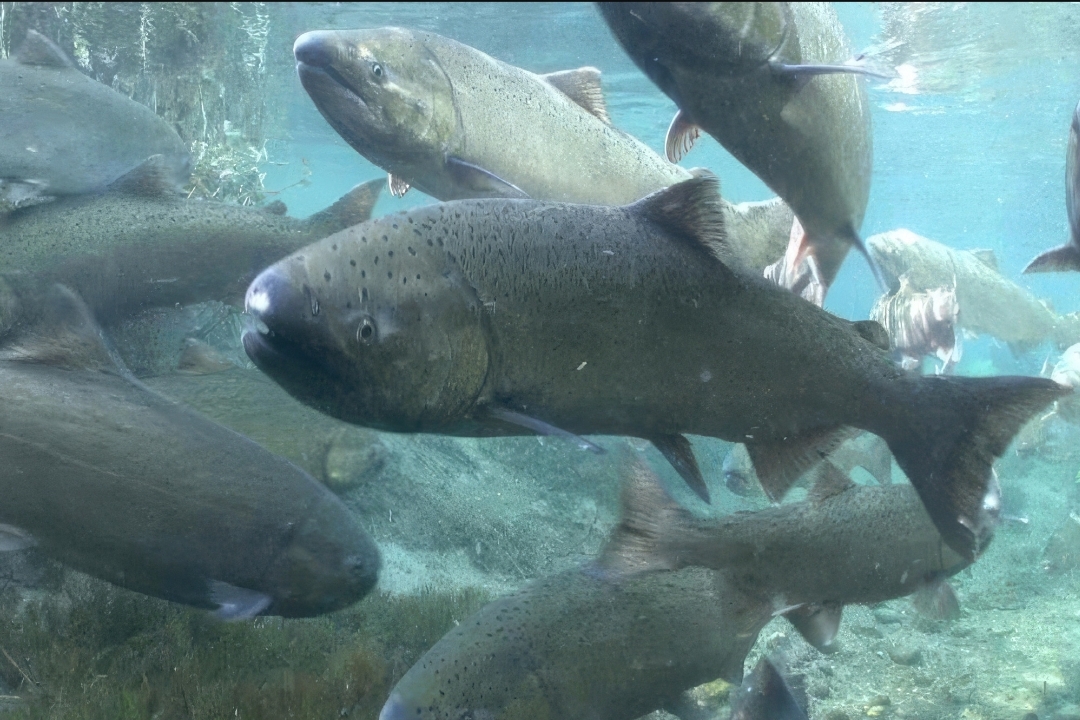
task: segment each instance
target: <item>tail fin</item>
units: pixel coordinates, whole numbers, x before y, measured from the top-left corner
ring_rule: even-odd
[[[1048,272],[1080,271],[1080,246],[1069,243],[1042,253],[1034,258],[1023,270],[1024,274]]]
[[[992,463],[1005,451],[1015,435],[1030,418],[1058,398],[1071,392],[1069,388],[1047,379],[1023,377],[972,378],[935,376],[914,378],[903,400],[908,406],[903,427],[895,424],[876,433],[885,439],[897,462],[909,478],[946,543],[969,561],[973,561],[985,548],[991,538],[1000,510],[1000,499],[996,483],[992,478]]]
[[[638,459],[625,471],[621,499],[621,518],[595,565],[600,572],[618,577],[654,571],[678,569],[688,564],[666,548],[667,539],[693,527],[694,517],[670,497],[655,474]]]
[[[373,210],[386,181],[381,178],[357,185],[333,204],[308,218],[305,222],[310,227],[328,235],[369,220]]]

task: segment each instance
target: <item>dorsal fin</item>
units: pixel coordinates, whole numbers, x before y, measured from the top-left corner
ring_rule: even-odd
[[[651,571],[677,569],[686,565],[687,558],[667,547],[672,538],[685,540],[693,523],[692,516],[670,497],[655,474],[639,460],[624,458],[623,482],[621,497],[621,516],[601,554],[594,564],[594,569],[609,577],[623,577]]]
[[[111,349],[89,310],[81,298],[65,286],[56,284],[43,293],[36,318],[25,331],[0,353],[4,359],[43,364],[72,370],[89,369],[103,371],[125,376],[130,374],[115,352]]]
[[[812,502],[820,502],[844,492],[851,488],[855,485],[849,475],[845,473],[830,460],[826,458],[816,467],[814,483],[808,495],[808,500]]]
[[[287,214],[287,206],[282,200],[275,200],[263,207],[264,212],[272,215],[283,216]]]
[[[985,265],[996,272],[999,272],[999,267],[995,252],[991,249],[975,249],[967,251]]]
[[[583,67],[577,69],[550,73],[539,76],[545,81],[557,89],[585,110],[606,124],[612,125],[607,111],[601,83],[601,71],[594,67]]]
[[[853,329],[864,339],[882,349],[888,351],[891,349],[889,336],[883,325],[874,320],[859,320],[851,323]]]
[[[26,37],[15,54],[15,58],[20,64],[61,68],[74,68],[73,62],[55,43],[40,33],[32,29],[27,31]]]
[[[174,173],[164,155],[158,154],[149,157],[140,164],[112,182],[107,191],[142,197],[160,197],[176,193],[178,188],[174,179]]]
[[[326,234],[331,234],[368,220],[387,180],[380,178],[357,185],[329,207],[309,217],[305,222],[310,227]]]
[[[695,169],[693,178],[654,192],[629,206],[634,211],[667,230],[705,249],[718,259],[722,259],[728,254],[727,239],[719,181],[711,172],[703,169]]]

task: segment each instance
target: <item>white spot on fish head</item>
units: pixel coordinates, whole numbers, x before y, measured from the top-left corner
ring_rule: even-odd
[[[262,289],[249,292],[245,301],[245,310],[250,313],[259,314],[265,313],[270,308],[270,300],[268,294]]]
[[[706,383],[710,381],[713,377],[711,371],[705,368],[700,374],[700,378],[701,382]]]

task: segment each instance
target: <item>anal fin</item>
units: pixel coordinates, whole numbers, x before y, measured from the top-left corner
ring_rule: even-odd
[[[919,613],[934,620],[955,620],[960,617],[961,611],[958,597],[950,584],[943,578],[938,578],[930,581],[919,588],[912,596],[912,604]]]
[[[694,455],[692,447],[688,439],[680,434],[668,434],[650,437],[651,441],[675,469],[694,493],[706,503],[710,503],[710,494]]]
[[[837,603],[811,603],[802,605],[786,612],[784,616],[803,637],[808,643],[820,651],[826,653],[833,652],[837,649],[834,642],[839,629],[843,606]]]
[[[668,160],[673,163],[679,162],[693,147],[700,135],[700,128],[692,122],[684,111],[680,110],[676,114],[670,124],[665,137],[665,153]]]
[[[853,428],[842,426],[809,432],[779,440],[760,441],[747,438],[745,445],[763,489],[771,501],[779,502],[797,479],[857,432]]]

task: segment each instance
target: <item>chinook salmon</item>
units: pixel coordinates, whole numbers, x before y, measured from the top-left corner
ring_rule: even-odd
[[[162,156],[164,175],[175,193],[191,174],[189,150],[173,128],[148,108],[82,74],[58,47],[38,32],[29,29],[25,40],[13,57],[0,61],[0,182],[0,201],[8,208],[31,204],[51,197],[98,192],[154,155]]]
[[[1040,378],[930,378],[909,376],[892,363],[880,325],[844,321],[766,281],[734,270],[711,253],[726,240],[716,178],[709,174],[655,193],[630,206],[610,207],[493,199],[449,202],[367,222],[308,247],[264,270],[248,289],[245,304],[257,323],[243,335],[245,351],[258,366],[300,401],[341,420],[384,430],[470,436],[531,434],[618,434],[650,439],[702,497],[708,496],[686,433],[745,442],[764,488],[774,499],[850,432],[845,426],[863,428],[884,438],[952,546],[974,556],[993,527],[998,498],[989,485],[991,465],[1030,416],[1069,390]]]
[[[905,229],[896,229],[867,238],[868,248],[881,270],[891,291],[899,292],[902,275],[907,277],[907,287],[910,292],[926,292],[942,288],[953,288],[957,307],[956,323],[961,328],[977,334],[988,334],[1019,350],[1029,349],[1049,340],[1061,349],[1080,340],[1080,314],[1059,315],[1025,289],[1001,274],[991,252],[956,250]]]
[[[649,471],[637,468],[624,492],[624,518],[596,564],[537,581],[520,591],[492,602],[445,635],[398,681],[380,715],[380,720],[451,720],[457,718],[593,718],[597,720],[631,720],[661,707],[677,714],[684,691],[719,678],[738,684],[747,653],[776,612],[781,612],[815,646],[828,649],[837,631],[843,605],[900,597],[925,586],[946,587],[941,579],[968,564],[944,545],[911,486],[854,488],[823,481],[811,501],[708,520],[695,520],[670,501]],[[771,714],[770,720],[800,717],[796,714]],[[687,560],[713,568],[687,567]]]
[[[1074,110],[1071,123],[1066,154],[1066,205],[1071,234],[1069,242],[1040,254],[1027,265],[1022,272],[1029,273],[1080,270],[1080,196],[1080,156],[1080,144],[1077,139],[1080,134],[1080,102]]]
[[[806,272],[797,272],[810,257],[822,297],[836,275],[851,245],[867,255],[859,233],[869,195],[872,155],[869,107],[865,90],[855,74],[868,72],[863,66],[843,63],[852,55],[834,10],[827,3],[599,3],[600,11],[616,39],[640,69],[680,107],[665,140],[668,158],[677,162],[691,147],[703,128],[790,205],[806,232],[792,241],[795,248],[784,271],[775,273],[791,288]]]
[[[47,292],[37,322],[0,348],[0,497],[0,546],[12,549],[36,544],[49,556],[73,568],[137,592],[216,611],[222,618],[233,619],[257,615],[312,616],[349,606],[368,593],[376,583],[380,562],[377,548],[346,507],[333,494],[293,464],[131,379],[104,343],[85,306],[71,292],[58,286]]]
[[[613,127],[607,114],[599,71],[590,67],[539,75],[497,60],[472,47],[435,34],[400,28],[306,32],[295,41],[294,50],[299,78],[321,114],[346,142],[370,161],[388,172],[391,191],[400,196],[413,186],[440,200],[488,197],[528,197],[532,199],[607,205],[624,204],[691,177],[690,172],[663,159],[632,136]],[[745,266],[759,273],[784,253],[793,216],[785,204],[778,199],[764,203],[724,204],[733,250]]]
[[[162,157],[154,156],[110,186],[103,194],[60,199],[52,203],[23,208],[9,214],[0,226],[0,272],[16,285],[21,280],[33,283],[60,282],[80,294],[102,324],[147,308],[212,300],[238,301],[255,274],[268,264],[316,240],[368,219],[383,185],[382,179],[359,185],[327,209],[303,221],[287,217],[282,202],[260,209],[213,202],[187,200],[170,192]]]

